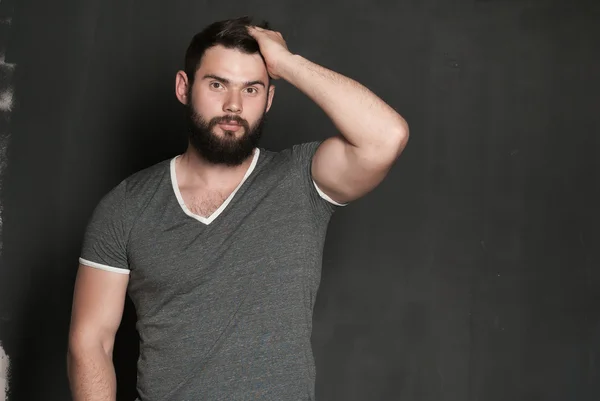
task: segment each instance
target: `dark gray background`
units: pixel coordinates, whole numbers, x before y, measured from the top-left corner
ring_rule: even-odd
[[[6,60],[15,64],[15,106],[10,122],[11,138],[3,187],[3,252],[0,268],[0,339],[12,361],[11,400],[68,400],[65,356],[72,290],[83,229],[98,199],[126,175],[184,150],[182,111],[174,96],[174,78],[191,36],[211,21],[247,14],[270,20],[284,35],[291,50],[367,85],[408,119],[412,133],[408,147],[386,181],[372,194],[340,211],[333,217],[326,246],[322,283],[316,304],[313,342],[317,365],[318,400],[495,401],[600,400],[599,179],[600,8],[595,1],[478,1],[456,0],[394,1],[262,1],[2,0],[2,6],[15,5]],[[263,146],[274,150],[334,134],[332,124],[317,106],[289,84],[279,82]],[[117,339],[116,360],[121,400],[134,397],[137,340],[133,325],[134,313],[129,302]]]

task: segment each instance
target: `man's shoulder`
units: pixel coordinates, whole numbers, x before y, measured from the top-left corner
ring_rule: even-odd
[[[170,157],[170,158],[162,160],[142,169],[135,172],[126,177],[123,181],[126,182],[128,188],[132,189],[141,186],[152,185],[160,181],[169,176],[171,164],[175,157]]]
[[[122,179],[103,196],[102,202],[114,202],[119,199],[121,202],[128,203],[132,200],[142,198],[155,191],[157,187],[169,177],[170,165],[171,158],[154,163],[151,165],[128,175]]]
[[[263,154],[264,159],[275,164],[288,163],[293,163],[307,157],[311,157],[322,142],[319,140],[313,140],[311,141],[305,141],[290,145],[278,150],[271,150],[263,148],[260,148],[261,154]]]

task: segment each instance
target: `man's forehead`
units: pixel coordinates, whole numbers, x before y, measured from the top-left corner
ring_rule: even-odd
[[[268,77],[267,70],[264,61],[259,53],[249,54],[236,49],[225,48],[219,45],[207,49],[202,59],[198,74],[202,76],[207,75],[214,75],[223,77],[233,82],[236,81],[243,82],[261,79],[265,81]]]

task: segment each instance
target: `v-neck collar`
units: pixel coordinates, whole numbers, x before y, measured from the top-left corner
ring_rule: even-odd
[[[208,217],[204,217],[196,214],[190,211],[185,204],[178,185],[176,174],[176,159],[182,155],[175,156],[170,162],[170,176],[173,190],[180,206],[184,212],[184,213],[193,218],[206,225],[211,224],[227,207],[237,192],[251,174],[255,168],[260,154],[260,149],[256,148],[254,152],[253,159],[243,178],[238,185],[219,207]]]

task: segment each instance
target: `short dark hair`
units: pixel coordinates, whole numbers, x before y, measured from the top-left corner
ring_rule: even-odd
[[[265,29],[269,29],[269,23],[264,21],[259,24],[252,24],[252,17],[247,16],[219,21],[213,23],[209,25],[193,37],[187,49],[185,56],[185,65],[184,69],[191,87],[194,81],[195,74],[199,67],[203,56],[206,50],[217,45],[221,45],[226,48],[239,50],[249,54],[259,53],[259,46],[256,40],[247,32],[247,27],[252,26],[257,26]]]

